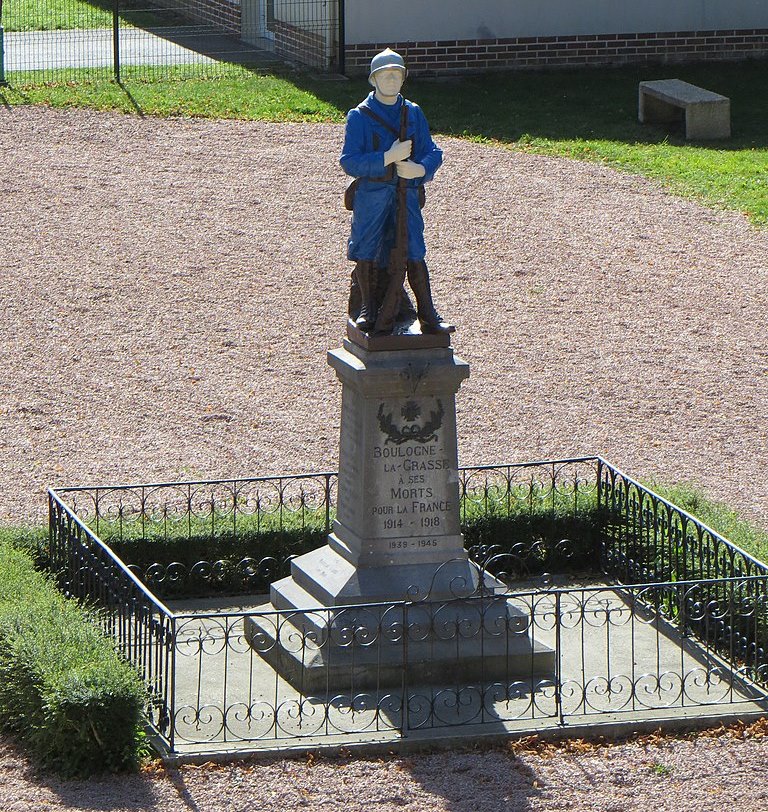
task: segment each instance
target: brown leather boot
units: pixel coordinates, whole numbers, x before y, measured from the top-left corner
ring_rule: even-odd
[[[373,329],[376,322],[377,311],[376,298],[377,282],[376,278],[377,274],[374,262],[370,261],[358,261],[354,271],[360,291],[360,310],[355,322],[356,326],[362,331],[368,333]]]
[[[418,316],[423,333],[451,333],[455,331],[455,326],[444,321],[435,308],[433,303],[427,267],[425,262],[408,260],[408,281],[416,299]]]
[[[357,319],[360,313],[361,301],[361,295],[355,271],[353,270],[351,274],[349,295],[348,300],[348,318],[354,323]]]

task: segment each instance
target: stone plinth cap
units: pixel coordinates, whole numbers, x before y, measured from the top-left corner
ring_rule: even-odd
[[[456,357],[451,348],[440,348],[424,350],[381,352],[370,352],[346,340],[343,347],[328,352],[328,362],[342,382],[354,388],[366,397],[404,397],[418,395],[444,394],[448,392],[457,392],[462,381],[469,377],[469,364]]]

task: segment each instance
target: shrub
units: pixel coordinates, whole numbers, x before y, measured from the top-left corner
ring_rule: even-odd
[[[121,771],[137,767],[142,739],[141,726],[144,692],[138,676],[129,665],[119,658],[112,646],[79,605],[61,595],[50,578],[36,571],[32,559],[25,551],[0,542],[0,724],[15,735],[44,765],[67,777],[84,776],[103,771]]]
[[[709,498],[702,487],[685,481],[673,486],[652,482],[649,486],[664,498],[686,511],[746,552],[762,561],[768,561],[768,532],[751,522],[741,518],[736,511],[724,503]]]

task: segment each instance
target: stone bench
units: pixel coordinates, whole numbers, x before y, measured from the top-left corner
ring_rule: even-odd
[[[639,83],[639,107],[638,118],[641,123],[651,122],[666,123],[679,121],[684,110],[685,130],[685,138],[700,140],[729,138],[731,134],[730,111],[730,100],[726,97],[677,79],[657,80]]]

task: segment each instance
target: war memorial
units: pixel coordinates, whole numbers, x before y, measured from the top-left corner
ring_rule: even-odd
[[[349,634],[379,639],[379,645],[324,647],[311,662],[276,646],[265,647],[278,670],[294,682],[311,685],[328,680],[329,668],[344,681],[354,662],[360,684],[399,684],[403,665],[403,646],[378,634],[383,619],[394,626],[406,622],[390,609],[366,612],[373,628],[353,612],[334,618],[333,608],[408,599],[434,605],[484,592],[491,602],[479,613],[461,602],[452,607],[452,623],[473,628],[473,643],[457,661],[454,644],[434,633],[429,612],[411,611],[410,622],[423,624],[424,632],[408,651],[412,678],[433,683],[449,666],[471,678],[480,667],[490,674],[496,665],[506,674],[519,653],[518,672],[553,672],[552,651],[536,645],[524,634],[529,619],[506,602],[504,585],[483,574],[469,559],[460,529],[455,397],[461,383],[469,374],[469,365],[455,357],[449,341],[454,328],[440,317],[432,300],[426,264],[420,198],[424,180],[435,176],[443,155],[432,139],[422,111],[399,95],[407,71],[400,55],[388,49],[374,58],[369,79],[375,90],[349,115],[341,164],[355,179],[349,259],[355,261],[346,342],[327,357],[343,385],[337,516],[326,546],[291,561],[291,576],[271,585],[271,607],[292,613],[292,621],[305,635],[310,628],[318,635],[330,627],[344,639],[346,623]],[[249,635],[262,649],[265,631],[256,620],[247,622]],[[407,277],[416,301],[415,310],[402,286]],[[511,640],[497,631],[511,627],[517,631]]]

